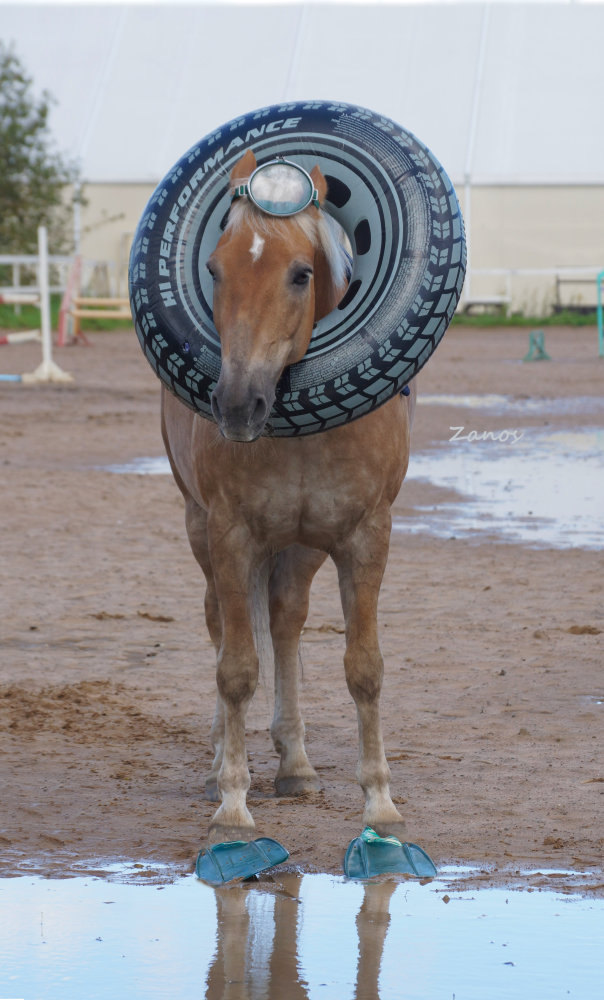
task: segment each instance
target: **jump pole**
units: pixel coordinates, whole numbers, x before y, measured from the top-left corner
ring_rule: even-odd
[[[14,332],[3,335],[0,339],[0,346],[14,344],[31,341],[37,341],[41,343],[41,334],[40,330],[27,330],[29,331]],[[27,304],[39,306],[40,302],[39,294],[25,293],[10,293],[6,295],[0,293],[0,304],[18,305]],[[16,374],[0,374],[0,382],[21,382],[23,376]]]
[[[7,345],[32,341],[36,341],[41,342],[41,335],[39,330],[26,330],[28,331],[13,332],[0,336],[0,345]],[[6,296],[0,295],[0,304],[22,304],[15,302],[15,297],[11,296]],[[33,300],[33,304],[37,304],[37,297]]]
[[[73,377],[61,369],[52,359],[52,339],[51,332],[47,234],[46,227],[42,226],[38,228],[38,252],[39,296],[19,295],[5,297],[7,302],[10,298],[11,303],[37,302],[40,310],[42,354],[42,363],[31,373],[25,373],[21,375],[0,375],[0,381],[20,382],[24,384],[36,384],[48,382],[64,383],[73,381]],[[37,340],[39,335],[35,330]]]

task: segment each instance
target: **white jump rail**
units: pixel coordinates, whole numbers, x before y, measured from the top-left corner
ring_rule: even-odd
[[[41,342],[41,334],[39,330],[27,330],[29,331],[14,332],[6,334],[0,336],[0,346],[9,345],[15,343],[21,343],[31,341],[37,341]],[[0,304],[14,304],[13,300],[0,295]]]
[[[10,293],[0,296],[0,301],[12,304],[33,304],[40,309],[40,331],[35,331],[36,339],[40,339],[42,348],[42,362],[33,372],[19,375],[0,374],[0,381],[9,382],[19,382],[25,384],[36,384],[49,382],[62,383],[74,381],[72,376],[61,369],[52,359],[52,343],[51,330],[47,232],[45,227],[38,227],[39,293]],[[9,343],[16,342],[14,338],[18,338],[19,334],[8,334],[6,338],[13,338]],[[25,335],[32,339],[31,332],[27,331]]]
[[[0,346],[31,341],[41,341],[41,334],[40,330],[26,330],[28,331],[14,332],[6,334],[0,336]],[[31,304],[39,307],[39,294],[24,294],[8,292],[8,293],[0,293],[0,304],[20,305],[25,304]]]

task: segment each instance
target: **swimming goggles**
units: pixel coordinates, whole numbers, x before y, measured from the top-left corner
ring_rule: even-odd
[[[312,204],[319,208],[319,195],[309,174],[297,164],[283,158],[276,158],[256,168],[246,184],[239,185],[233,190],[233,200],[246,197],[262,211],[272,216],[285,217],[299,213]]]

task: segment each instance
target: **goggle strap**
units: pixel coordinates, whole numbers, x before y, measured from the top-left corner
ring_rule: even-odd
[[[232,201],[242,197],[249,197],[248,184],[243,184],[235,187],[232,196]],[[319,208],[320,208],[319,195],[318,189],[313,188],[311,201],[307,204],[312,204]]]

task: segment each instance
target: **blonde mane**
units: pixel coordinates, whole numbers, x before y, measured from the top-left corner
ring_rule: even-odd
[[[246,223],[261,235],[269,238],[274,235],[285,240],[292,225],[298,226],[312,245],[321,249],[327,260],[335,287],[339,289],[347,283],[350,267],[350,245],[345,232],[338,222],[321,210],[308,209],[286,218],[279,218],[263,212],[246,198],[239,198],[232,203],[225,231],[237,232]],[[246,179],[238,180],[237,185],[247,183]]]

